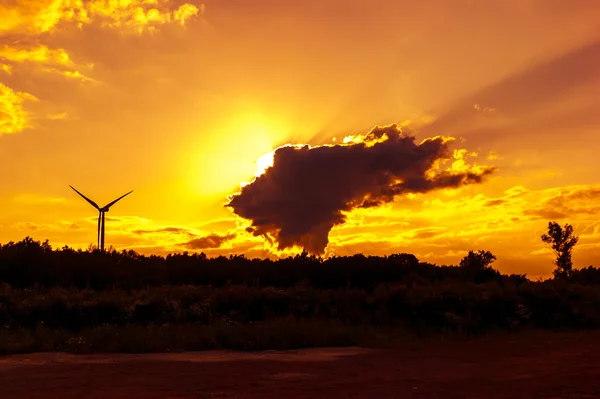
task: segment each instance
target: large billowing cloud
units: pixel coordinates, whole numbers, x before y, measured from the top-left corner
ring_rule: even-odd
[[[228,205],[236,214],[253,222],[247,230],[257,236],[263,236],[270,241],[275,240],[280,250],[296,246],[302,247],[311,253],[323,254],[328,244],[328,236],[333,226],[344,223],[346,219],[345,213],[353,209],[374,207],[393,201],[396,196],[409,193],[423,193],[438,189],[458,187],[467,184],[479,183],[495,169],[487,166],[467,166],[464,161],[466,151],[450,151],[449,144],[453,139],[440,137],[429,138],[417,144],[414,137],[404,135],[396,124],[385,127],[377,127],[364,136],[358,137],[344,144],[315,147],[305,146],[283,146],[274,151],[273,165],[251,183],[243,187],[240,192],[231,196]],[[456,159],[450,167],[443,169],[444,163],[452,158]]]

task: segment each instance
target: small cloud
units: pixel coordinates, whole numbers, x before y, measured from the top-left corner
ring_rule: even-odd
[[[26,222],[18,223],[14,225],[17,229],[21,230],[32,231],[63,231],[66,229],[75,230],[80,229],[79,225],[69,222],[65,221],[61,221],[54,224],[43,224],[31,222]]]
[[[68,116],[67,112],[63,112],[61,113],[51,114],[46,117],[46,119],[53,120],[63,120],[67,119]]]
[[[13,198],[13,201],[21,203],[30,204],[51,204],[64,203],[67,199],[60,197],[51,197],[43,196],[32,194],[23,194],[25,195],[20,195]]]
[[[39,230],[42,226],[38,224],[30,222],[25,222],[23,223],[19,223],[15,225],[16,228],[20,230],[24,230],[35,231]]]
[[[192,236],[197,236],[189,230],[184,228],[174,227],[167,227],[165,228],[154,229],[144,230],[135,230],[131,232],[138,235],[157,234],[165,233],[178,234],[182,234]]]
[[[418,229],[414,231],[413,232],[411,236],[412,238],[419,239],[426,239],[435,237],[443,234],[446,230],[447,229],[441,228],[424,228],[422,229]]]
[[[515,186],[508,189],[503,192],[509,197],[516,197],[521,196],[529,192],[525,187],[521,186]]]
[[[527,216],[532,216],[536,219],[547,219],[545,220],[563,219],[569,216],[565,213],[557,210],[539,208],[541,209],[527,209],[523,211],[523,214]]]
[[[236,234],[232,233],[225,235],[221,235],[213,233],[207,236],[194,239],[182,245],[190,249],[195,249],[193,250],[201,249],[218,248],[222,246],[226,242],[236,238]]]
[[[548,248],[542,248],[537,250],[531,251],[531,255],[543,255],[552,254],[552,250]]]
[[[181,24],[181,25],[185,25],[187,21],[199,14],[203,14],[205,9],[205,5],[201,4],[199,8],[194,5],[186,3],[186,4],[181,5],[178,9],[174,11],[173,16],[174,20]]]
[[[118,224],[122,228],[142,225],[146,225],[150,224],[150,220],[145,218],[134,216],[105,216],[105,221],[114,223]],[[97,223],[98,216],[94,216],[84,219],[93,223]],[[97,212],[90,206],[90,212]]]
[[[486,114],[493,114],[497,112],[496,108],[490,107],[483,107],[479,104],[474,104],[473,107],[475,110]]]
[[[561,171],[548,169],[544,169],[536,172],[532,174],[532,176],[538,179],[547,179],[554,178],[563,174]]]
[[[76,70],[72,71],[56,71],[60,74],[65,77],[69,79],[81,81],[81,82],[98,83],[98,81],[84,75],[80,72]]]
[[[484,206],[489,207],[491,207],[506,204],[507,202],[506,200],[502,199],[497,199],[493,200],[489,200],[484,203]]]
[[[500,157],[499,156],[496,151],[490,151],[488,154],[487,159],[490,160],[495,160],[504,159]]]

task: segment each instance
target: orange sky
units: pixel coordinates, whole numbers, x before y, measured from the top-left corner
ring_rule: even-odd
[[[574,254],[574,266],[600,265],[599,179],[600,117],[600,5],[599,1],[519,0],[491,1],[459,0],[424,2],[397,0],[346,1],[320,0],[216,0],[203,3],[176,0],[0,0],[0,227],[0,243],[29,236],[60,246],[86,247],[96,241],[96,211],[67,187],[71,184],[102,205],[128,191],[135,191],[107,213],[106,244],[153,254],[197,248],[210,255],[236,253],[262,257],[278,252],[267,242],[244,231],[249,224],[224,206],[227,197],[254,178],[259,157],[286,143],[332,144],[349,135],[366,134],[376,125],[398,124],[421,140],[438,135],[456,137],[452,149],[468,149],[466,163],[498,167],[484,183],[400,197],[384,206],[349,212],[346,222],[332,228],[326,253],[344,255],[359,252],[370,254],[413,253],[423,260],[444,264],[456,263],[471,249],[486,249],[496,254],[499,270],[546,277],[553,271],[552,256],[539,239],[549,220],[572,223],[580,239]]]

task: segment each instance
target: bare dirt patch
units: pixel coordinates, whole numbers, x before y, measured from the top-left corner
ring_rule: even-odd
[[[0,398],[7,398],[228,398],[407,398],[411,399],[538,398],[600,398],[600,332],[559,334],[537,333],[471,340],[440,340],[412,341],[397,345],[391,349],[332,348],[280,352],[274,351],[251,353],[216,351],[193,353],[134,355],[117,354],[95,355],[73,355],[61,353],[44,353],[0,358]]]

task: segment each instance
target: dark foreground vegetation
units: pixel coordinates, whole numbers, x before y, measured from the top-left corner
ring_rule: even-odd
[[[432,335],[454,333],[465,335],[479,335],[492,332],[514,332],[524,329],[592,329],[600,327],[600,270],[592,267],[555,274],[555,279],[531,282],[525,275],[503,275],[491,266],[495,257],[487,251],[470,252],[458,266],[438,266],[421,262],[411,254],[398,254],[385,257],[366,256],[336,257],[325,260],[304,254],[276,261],[253,259],[237,256],[208,259],[204,254],[181,254],[164,257],[140,255],[132,251],[76,251],[67,247],[54,251],[49,244],[28,239],[0,246],[0,353],[43,351],[102,352],[172,351],[229,348],[254,350],[330,346],[381,344],[400,335]]]

